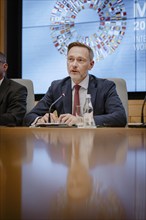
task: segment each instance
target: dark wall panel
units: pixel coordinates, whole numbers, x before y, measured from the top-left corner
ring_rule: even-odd
[[[12,0],[8,0],[7,3],[7,59],[9,66],[8,73],[8,77],[11,78],[21,78],[21,43],[22,39],[21,35],[22,31],[22,2],[21,0],[17,0],[13,1]]]

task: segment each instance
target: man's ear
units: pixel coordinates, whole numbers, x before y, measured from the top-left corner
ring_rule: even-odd
[[[6,62],[5,64],[4,62],[3,67],[5,71],[6,72],[8,68],[8,64]]]
[[[93,68],[94,64],[94,60],[90,61],[89,71],[90,70]]]

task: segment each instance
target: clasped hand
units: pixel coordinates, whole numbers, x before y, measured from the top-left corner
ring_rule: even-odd
[[[63,123],[68,125],[71,126],[75,124],[77,124],[77,117],[73,115],[68,113],[66,114],[61,114],[59,117],[57,116],[53,113],[50,114],[51,122],[52,123]],[[38,119],[37,123],[48,123],[49,114],[47,112],[45,115]]]

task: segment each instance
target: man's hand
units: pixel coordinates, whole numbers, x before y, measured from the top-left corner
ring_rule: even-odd
[[[46,114],[38,119],[37,123],[48,123],[49,115],[47,112]],[[58,121],[58,116],[56,114],[52,113],[50,113],[51,122],[53,123],[57,123]]]
[[[77,123],[77,117],[71,114],[63,114],[59,116],[58,122],[67,124],[67,125],[71,126]]]
[[[37,123],[48,123],[48,119],[49,115],[47,112],[44,116],[40,117],[37,121]]]

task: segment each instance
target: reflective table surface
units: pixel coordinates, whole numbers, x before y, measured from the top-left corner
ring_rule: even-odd
[[[146,220],[146,129],[114,128],[81,129],[75,128],[12,128],[0,127],[0,219],[21,220],[86,220]]]

